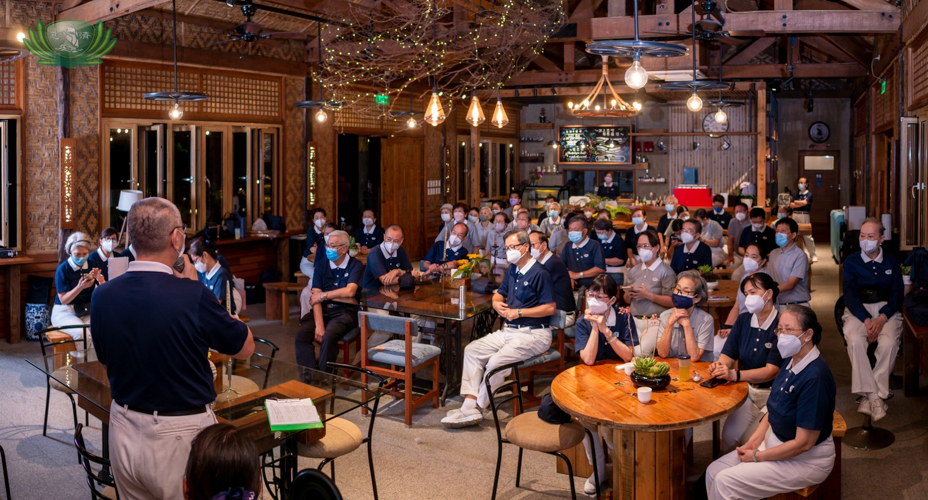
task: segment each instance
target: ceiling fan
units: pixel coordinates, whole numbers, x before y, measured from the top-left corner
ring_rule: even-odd
[[[694,8],[706,18],[697,21],[689,28],[695,31],[695,38],[709,42],[718,42],[730,45],[739,45],[745,41],[734,37],[761,37],[767,34],[761,30],[737,31],[724,31],[725,20],[715,0],[703,0],[699,2],[694,2]],[[678,35],[690,37],[694,35],[693,31],[676,31],[655,29],[649,32],[656,34]]]
[[[242,12],[246,17],[246,21],[234,28],[232,33],[227,34],[228,39],[210,44],[210,46],[225,43],[241,41],[250,43],[256,41],[263,44],[275,44],[274,39],[290,39],[305,40],[308,38],[305,32],[277,32],[265,31],[264,27],[257,23],[252,22],[251,18],[256,14],[258,7],[248,0],[240,4]]]

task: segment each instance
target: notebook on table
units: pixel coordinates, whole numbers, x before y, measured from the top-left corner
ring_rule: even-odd
[[[264,400],[270,427],[273,432],[284,431],[294,431],[323,428],[323,424],[315,406],[310,398],[303,399],[288,399],[278,400],[272,399]]]

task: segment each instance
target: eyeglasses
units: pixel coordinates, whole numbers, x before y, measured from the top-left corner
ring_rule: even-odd
[[[683,232],[695,235],[696,233],[696,231],[692,229],[686,228],[681,231]]]
[[[346,246],[348,245],[346,244],[328,244],[327,243],[326,248],[334,250],[336,250],[341,247]]]
[[[787,333],[795,331],[798,332],[802,332],[806,331],[800,328],[800,329],[787,328],[778,326],[775,330],[774,329],[776,335],[780,335],[784,333]]]
[[[681,289],[680,287],[676,287],[672,290],[674,294],[691,296],[695,295],[696,292],[691,290]]]
[[[506,250],[517,250],[523,246],[525,244],[518,244],[516,245],[507,245],[505,246]]]
[[[181,230],[182,233],[185,233],[187,229],[187,225],[185,224],[178,226],[173,227],[171,233],[173,233],[173,231],[177,229]]]

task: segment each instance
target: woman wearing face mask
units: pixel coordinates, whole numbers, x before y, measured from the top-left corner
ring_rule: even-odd
[[[699,361],[707,351],[711,355],[713,347],[712,340],[714,326],[714,320],[710,314],[695,306],[708,300],[708,292],[706,283],[699,271],[689,270],[678,275],[677,283],[672,296],[673,308],[663,312],[660,316],[659,336],[656,348],[658,356],[662,358],[688,356],[694,362]]]
[[[619,197],[620,194],[618,186],[613,181],[614,178],[612,173],[606,173],[604,177],[604,183],[598,187],[597,196],[605,198],[615,199]]]
[[[300,271],[305,275],[311,278],[314,272],[314,262],[310,261],[308,257],[312,254],[324,254],[324,246],[320,246],[324,238],[324,228],[327,222],[326,221],[327,214],[324,208],[318,207],[312,213],[312,226],[308,229],[305,242],[306,246],[300,264]],[[322,249],[321,253],[317,250]]]
[[[449,233],[454,226],[453,215],[454,206],[447,203],[441,206],[440,210],[441,214],[442,226],[435,240],[436,241],[444,241],[446,237],[446,233]]]
[[[493,229],[493,217],[490,207],[484,206],[477,211],[477,220],[473,223],[474,231],[472,239],[473,240],[475,252],[480,251],[486,246],[486,242],[488,235]],[[476,209],[472,209],[471,211],[472,215]]]
[[[582,317],[576,321],[575,349],[584,365],[593,365],[600,360],[613,360],[627,362],[633,358],[635,347],[638,343],[638,333],[627,309],[617,307],[617,285],[610,276],[603,274],[594,279],[587,292],[587,308]],[[605,478],[605,460],[600,433],[604,434],[609,450],[613,451],[613,442],[611,432],[608,428],[591,425],[589,428],[593,435],[597,463],[596,467],[601,479]],[[588,496],[596,493],[595,477],[591,476],[583,487]],[[589,461],[593,465],[589,440],[585,438],[583,442]]]
[[[770,394],[770,389],[783,361],[777,349],[776,329],[779,324],[775,304],[778,292],[777,284],[767,273],[755,273],[741,282],[740,291],[744,295],[747,312],[738,316],[721,350],[718,361],[710,364],[709,375],[732,382],[749,382],[748,401],[727,418],[722,431],[722,449],[727,452],[735,446],[745,444],[753,433],[763,415],[762,411]],[[733,370],[734,362],[740,360],[740,370]]]
[[[732,274],[732,280],[743,282],[747,278],[757,273],[767,273],[766,268],[768,256],[763,247],[757,243],[752,243],[746,248],[743,265]],[[724,324],[722,325],[719,333],[723,338],[727,337],[730,330],[730,325],[733,325],[738,316],[747,312],[745,304],[745,296],[739,288],[736,297],[736,307],[731,308],[730,312]]]
[[[632,222],[633,226],[628,228],[625,235],[625,243],[627,254],[627,266],[633,267],[639,263],[637,252],[637,243],[639,235],[645,231],[650,230],[657,230],[652,226],[648,225],[646,221],[647,217],[646,211],[642,208],[635,208],[632,214]]]
[[[779,206],[776,213],[776,218],[771,220],[770,227],[775,228],[777,222],[783,219],[792,217],[792,211],[789,207],[783,206]]]
[[[661,240],[661,246],[663,250],[663,256],[668,259],[672,254],[674,245],[673,244],[672,238],[676,233],[678,236],[681,229],[675,229],[674,222],[676,220],[682,221],[689,218],[688,209],[685,205],[677,205],[673,211],[674,217],[669,217],[670,213],[667,214],[668,220],[663,230],[658,233]]]
[[[492,222],[492,217],[495,217],[495,215],[501,212],[503,212],[504,207],[502,203],[498,201],[493,201],[490,206],[491,210],[491,220]]]
[[[710,500],[737,498],[744,499],[758,499],[767,498],[822,483],[832,471],[835,459],[835,448],[832,437],[833,416],[835,407],[836,385],[832,374],[816,346],[821,341],[822,329],[814,312],[808,307],[792,305],[780,310],[779,324],[776,330],[778,351],[784,362],[773,383],[766,407],[767,412],[750,438],[743,446],[713,462],[705,473],[705,490]],[[698,481],[694,491],[702,491]]]
[[[625,292],[641,343],[639,355],[643,352],[647,354],[653,352],[659,333],[656,325],[650,325],[651,321],[673,306],[672,293],[677,281],[676,274],[661,260],[657,244],[658,238],[654,231],[646,231],[638,237],[638,248],[640,264],[628,270],[627,275],[631,288]]]
[[[670,266],[678,275],[684,271],[698,268],[705,265],[712,266],[712,254],[710,248],[698,240],[702,230],[702,224],[697,219],[690,219],[683,222],[682,231],[680,235],[680,240],[682,244],[673,251],[673,255]]]
[[[115,255],[114,251],[118,242],[118,234],[115,228],[110,227],[102,230],[99,240],[99,245],[97,249],[89,255],[88,260],[91,265],[101,269],[104,280],[109,280],[107,260]]]
[[[510,222],[508,217],[503,211],[494,215],[494,222],[491,229],[487,234],[486,238],[484,251],[491,261],[491,264],[501,266],[507,266],[505,250],[505,236],[508,231],[508,227]]]
[[[216,252],[201,238],[192,243],[188,253],[197,272],[198,280],[213,292],[223,307],[228,307],[233,315],[237,313],[234,302],[227,306],[227,283],[229,288],[229,296],[236,293],[231,273],[219,264]]]
[[[92,294],[96,286],[105,282],[101,269],[88,261],[91,248],[90,237],[82,232],[75,232],[66,239],[65,248],[70,257],[57,268],[55,275],[56,298],[51,314],[51,324],[55,327],[85,324],[90,325],[90,304]],[[83,334],[83,329],[62,330],[76,340],[80,339]],[[87,340],[89,345],[90,341],[89,334]]]

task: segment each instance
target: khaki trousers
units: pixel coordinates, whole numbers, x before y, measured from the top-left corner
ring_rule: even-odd
[[[748,400],[726,419],[722,432],[722,450],[726,452],[731,450],[736,446],[740,446],[747,442],[756,429],[764,413],[762,411],[765,407],[771,391],[771,388],[759,389],[749,385]]]
[[[816,260],[816,256],[815,243],[813,237],[810,235],[803,235],[803,244],[805,249],[809,256],[809,261],[812,262]],[[794,213],[792,217],[795,222],[806,224],[811,223],[809,214],[799,213]]]
[[[898,312],[889,318],[876,340],[877,346],[875,354],[876,364],[871,368],[867,354],[868,346],[866,325],[845,308],[844,321],[844,333],[847,343],[847,350],[852,366],[852,392],[859,395],[877,394],[881,398],[886,399],[889,395],[889,377],[892,371],[899,348],[902,330],[902,315]],[[879,311],[887,302],[863,304],[872,318],[880,315]]]

